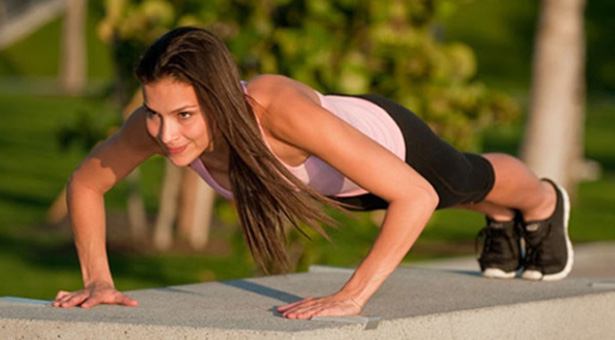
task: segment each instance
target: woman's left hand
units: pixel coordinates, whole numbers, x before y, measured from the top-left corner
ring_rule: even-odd
[[[343,298],[336,295],[332,295],[330,296],[315,298],[309,297],[294,303],[278,307],[278,312],[280,312],[284,318],[297,319],[309,319],[318,316],[347,316],[358,315],[363,307],[360,305],[351,298]]]

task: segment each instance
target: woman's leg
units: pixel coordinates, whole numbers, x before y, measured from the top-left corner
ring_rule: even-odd
[[[483,155],[493,166],[495,177],[493,188],[481,203],[460,205],[455,207],[478,211],[488,215],[487,226],[483,231],[487,238],[479,262],[484,275],[490,277],[509,278],[514,276],[513,268],[517,267],[517,263],[521,264],[521,252],[515,251],[520,237],[514,230],[520,229],[526,244],[525,253],[523,278],[534,280],[558,280],[566,277],[572,268],[573,258],[573,250],[568,236],[569,202],[565,190],[553,182],[538,179],[525,164],[511,156],[496,153]],[[517,210],[521,215],[515,219]]]
[[[458,205],[454,207],[478,211],[497,221],[508,221],[514,219],[514,210],[518,210],[526,221],[543,220],[551,216],[555,208],[556,202],[556,193],[552,185],[539,179],[524,163],[514,157],[504,154],[491,153],[482,155],[490,162],[494,170],[495,176],[495,181],[492,189],[481,203]]]

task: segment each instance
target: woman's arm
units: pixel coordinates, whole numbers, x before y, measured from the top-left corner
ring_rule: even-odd
[[[320,106],[312,90],[308,87],[286,78],[272,76],[268,79],[258,80],[261,84],[254,85],[250,92],[265,108],[261,121],[272,137],[297,149],[298,154],[304,153],[321,158],[363,188],[389,202],[389,206],[382,228],[369,253],[343,288],[332,296],[316,299],[309,298],[296,303],[278,308],[286,318],[310,318],[314,316],[356,314],[398,265],[417,238],[438,204],[438,197],[432,186],[413,169],[390,152]],[[267,93],[276,93],[268,97]]]
[[[105,239],[105,227],[104,194],[125,177],[137,166],[156,153],[160,153],[161,149],[153,138],[147,134],[145,123],[145,111],[140,107],[128,119],[120,131],[96,147],[72,174],[67,187],[67,202],[84,284],[84,289],[76,292],[59,292],[53,305],[60,307],[72,307],[78,305],[89,307],[103,303],[112,304],[137,305],[135,301],[115,290],[107,258]]]

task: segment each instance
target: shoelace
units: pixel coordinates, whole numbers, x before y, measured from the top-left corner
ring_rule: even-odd
[[[526,239],[524,264],[530,264],[536,266],[538,262],[540,254],[538,251],[544,239],[544,237],[541,238],[540,241],[535,244],[533,244],[527,241],[530,235],[525,229],[521,229],[522,234],[525,241]]]
[[[524,259],[524,264],[536,265],[536,264],[538,260],[538,254],[537,247],[527,246],[526,247],[526,255]]]
[[[493,249],[494,241],[495,237],[507,237],[506,233],[503,230],[489,227],[487,226],[480,230],[475,240],[475,254],[479,260],[485,250],[488,252]],[[482,249],[479,249],[479,241],[484,237],[484,243]]]

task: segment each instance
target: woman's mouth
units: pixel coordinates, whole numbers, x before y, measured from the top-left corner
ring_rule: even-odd
[[[185,146],[175,148],[171,147],[167,147],[169,154],[178,154],[184,151],[187,147],[187,145],[183,145]]]

